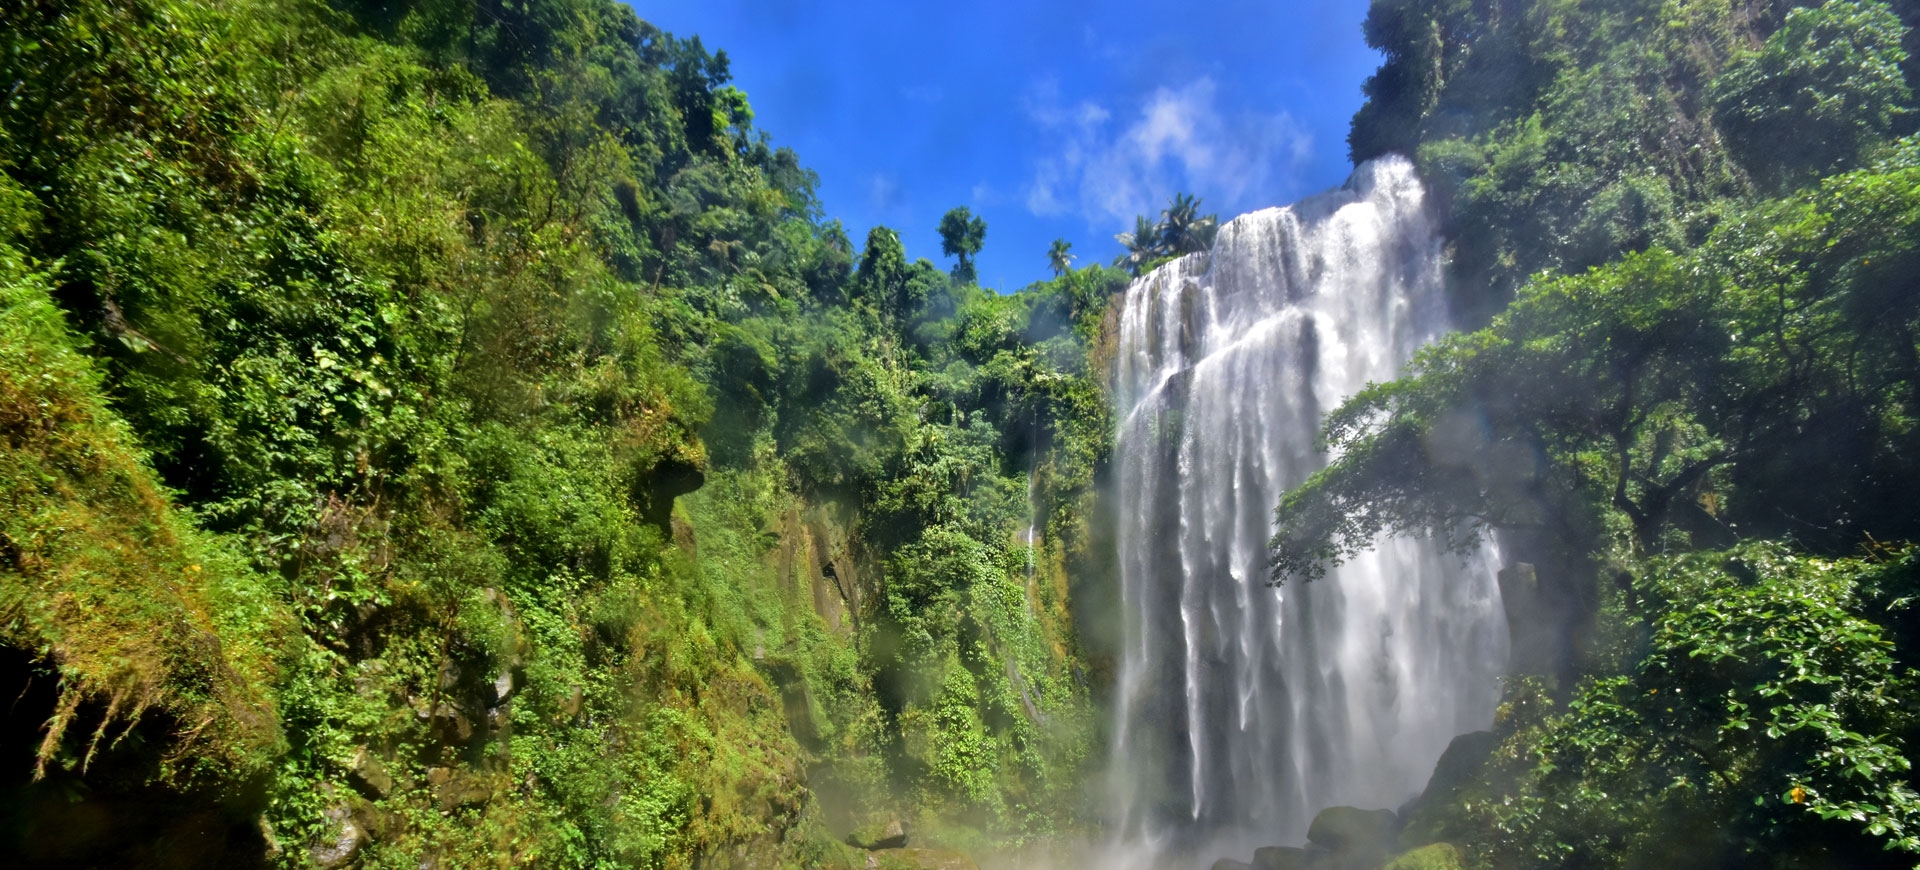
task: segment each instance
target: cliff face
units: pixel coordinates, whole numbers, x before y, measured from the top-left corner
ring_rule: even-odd
[[[865,860],[841,842],[857,830],[899,821],[915,841],[974,847],[1073,829],[1085,820],[1082,778],[1096,730],[1072,599],[1104,570],[1083,519],[1105,459],[1106,408],[1087,361],[1106,299],[1125,278],[1096,266],[1004,298],[948,277],[879,229],[859,252],[813,198],[813,176],[759,133],[721,54],[660,32],[612,2],[325,4],[291,0],[74,0],[19,8],[0,30],[0,78],[14,84],[0,112],[0,459],[0,680],[23,700],[7,716],[0,839],[38,865],[825,866]]]

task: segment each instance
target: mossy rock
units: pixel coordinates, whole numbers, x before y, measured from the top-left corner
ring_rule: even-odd
[[[1337,852],[1380,848],[1387,851],[1398,831],[1398,819],[1391,810],[1365,810],[1348,806],[1338,806],[1325,809],[1315,816],[1309,827],[1308,838],[1311,842]]]
[[[1309,867],[1310,855],[1307,850],[1295,847],[1271,846],[1255,849],[1253,867],[1257,870],[1304,870]]]
[[[1453,845],[1446,843],[1435,843],[1401,854],[1383,866],[1380,870],[1466,870],[1466,866],[1460,851]]]
[[[908,838],[904,824],[897,818],[889,818],[871,822],[856,829],[847,836],[846,843],[860,848],[872,850],[897,849],[907,846]]]

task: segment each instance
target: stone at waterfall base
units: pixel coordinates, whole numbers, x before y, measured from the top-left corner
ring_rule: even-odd
[[[1252,864],[1233,859],[1220,859],[1213,864],[1211,870],[1466,870],[1465,861],[1457,847],[1447,843],[1435,843],[1389,857],[1375,850],[1339,852],[1325,848],[1265,847],[1256,850]]]
[[[1325,809],[1315,816],[1308,829],[1309,845],[1305,848],[1270,846],[1255,850],[1253,864],[1222,858],[1212,865],[1212,870],[1381,870],[1398,851],[1399,818],[1391,810],[1367,810],[1343,806]],[[1413,865],[1413,870],[1426,870],[1425,865]]]
[[[1399,825],[1398,817],[1390,810],[1367,810],[1343,806],[1327,808],[1316,815],[1308,829],[1308,842],[1331,853],[1329,860],[1309,864],[1316,870],[1373,870],[1383,864],[1389,856],[1397,852]]]
[[[1315,816],[1310,824],[1307,836],[1309,841],[1336,853],[1376,849],[1386,852],[1391,852],[1399,827],[1398,818],[1392,810],[1367,810],[1346,806],[1327,808]]]
[[[1274,846],[1255,849],[1253,866],[1257,870],[1310,870],[1314,865],[1310,862],[1316,854],[1323,856],[1327,853],[1314,853],[1302,848]]]

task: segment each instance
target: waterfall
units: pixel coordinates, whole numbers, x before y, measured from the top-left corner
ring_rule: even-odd
[[[1124,633],[1116,688],[1111,819],[1119,853],[1137,861],[1250,853],[1253,846],[1300,843],[1312,814],[1329,805],[1395,808],[1419,792],[1451,737],[1490,724],[1508,644],[1494,576],[1485,557],[1451,555],[1427,540],[1390,539],[1317,582],[1268,587],[1267,543],[1278,498],[1326,462],[1313,444],[1321,415],[1368,383],[1392,379],[1413,352],[1446,327],[1438,237],[1423,206],[1424,193],[1409,162],[1391,156],[1360,166],[1345,186],[1287,207],[1247,214],[1221,226],[1213,251],[1173,261],[1131,283],[1121,315],[1115,382],[1120,423],[1116,456]]]

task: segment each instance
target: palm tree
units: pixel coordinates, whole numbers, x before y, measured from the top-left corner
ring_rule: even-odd
[[[1164,247],[1171,253],[1182,254],[1200,252],[1210,248],[1218,226],[1217,215],[1198,216],[1199,199],[1187,193],[1176,193],[1163,214],[1162,229]]]
[[[1056,239],[1051,244],[1048,255],[1051,269],[1057,277],[1071,268],[1071,263],[1076,257],[1069,253],[1072,244],[1063,239]]]
[[[1124,265],[1134,277],[1138,277],[1147,264],[1161,256],[1164,251],[1162,244],[1163,228],[1151,221],[1144,215],[1136,216],[1136,224],[1133,231],[1119,234],[1115,237],[1127,250],[1126,254],[1116,260],[1116,265]]]

